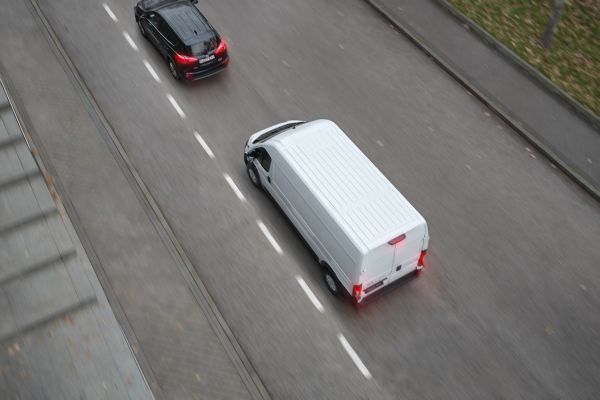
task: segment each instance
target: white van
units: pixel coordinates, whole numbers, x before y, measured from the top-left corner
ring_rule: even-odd
[[[429,239],[426,221],[419,213],[334,122],[326,120],[309,121],[287,121],[253,134],[245,146],[244,157],[249,177],[255,186],[265,189],[278,204],[316,254],[323,268],[324,278],[328,289],[336,295],[345,289],[358,304],[370,295],[409,273],[422,270]]]

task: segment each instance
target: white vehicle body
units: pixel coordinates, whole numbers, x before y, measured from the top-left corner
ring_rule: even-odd
[[[429,239],[426,221],[420,214],[335,123],[327,120],[317,120],[311,122],[289,121],[253,134],[246,145],[244,158],[251,178],[256,185],[252,174],[257,173],[260,185],[271,195],[297,229],[325,267],[357,302],[404,276],[421,268]],[[335,293],[325,273],[325,278],[330,290]]]

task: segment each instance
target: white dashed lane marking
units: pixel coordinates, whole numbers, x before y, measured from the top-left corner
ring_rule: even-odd
[[[233,180],[229,175],[225,173],[223,175],[225,179],[229,185],[240,201],[244,202],[246,201],[245,197],[241,191],[239,189]]]
[[[304,291],[307,296],[320,313],[324,313],[324,308],[315,295],[303,279],[302,277],[296,275],[296,279],[301,287]]]
[[[355,364],[365,378],[369,379],[373,378],[371,374],[357,354],[350,345],[346,339],[343,334],[339,333],[337,336],[340,342]]]
[[[127,32],[123,31],[122,33],[124,37],[132,48],[136,51],[138,51],[138,48],[136,44],[131,37]]]
[[[260,229],[270,243],[277,253],[281,255],[283,254],[283,250],[282,249],[277,242],[263,222],[261,220],[257,220],[257,223]]]
[[[167,97],[169,101],[172,105],[178,114],[182,119],[185,119],[186,117],[185,113],[183,111],[174,98],[171,94],[167,94]]]
[[[106,3],[103,3],[103,8],[104,8],[106,12],[112,20],[114,22],[118,22],[118,20],[116,16],[110,8]]]
[[[161,81],[158,75],[155,71],[151,65],[147,60],[143,60],[143,62],[145,66],[154,80],[158,83],[162,82]]]
[[[194,135],[196,139],[200,144],[203,148],[204,150],[211,159],[215,159],[215,155],[214,154],[208,145],[198,132],[194,132]]]

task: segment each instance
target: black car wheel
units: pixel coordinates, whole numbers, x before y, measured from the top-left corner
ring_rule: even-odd
[[[138,24],[139,30],[142,36],[146,38],[147,36],[145,29],[141,20],[142,19],[138,20]]]
[[[169,59],[168,62],[170,71],[173,77],[177,80],[181,79],[180,78],[180,76],[173,61],[174,60]]]

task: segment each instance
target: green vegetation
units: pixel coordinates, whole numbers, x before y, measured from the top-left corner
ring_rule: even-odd
[[[548,49],[542,48],[541,41],[554,1],[550,0],[447,0],[454,6],[572,96],[593,111],[596,115],[600,115],[600,0],[570,0],[562,14],[554,40]]]

